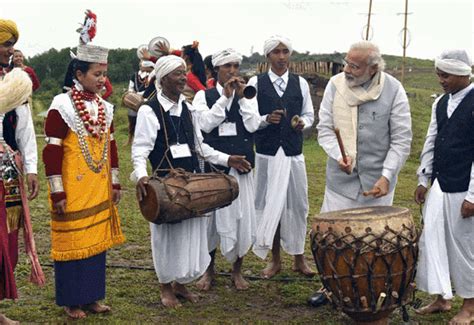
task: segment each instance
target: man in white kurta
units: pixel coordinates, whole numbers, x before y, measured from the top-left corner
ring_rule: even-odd
[[[239,69],[242,59],[242,55],[231,48],[215,53],[212,57],[212,63],[216,70],[217,80],[216,88],[198,92],[193,101],[193,106],[200,115],[200,126],[204,136],[204,141],[216,149],[226,153],[244,155],[249,162],[254,163],[254,143],[253,134],[260,126],[262,119],[259,113],[256,98],[243,98],[243,91],[245,84],[239,76]],[[202,290],[209,290],[215,276],[214,264],[215,256],[215,251],[220,240],[220,249],[222,254],[229,262],[233,263],[232,280],[238,290],[248,289],[248,282],[242,277],[241,270],[243,259],[254,242],[256,228],[254,200],[254,179],[252,169],[248,173],[242,174],[233,168],[224,170],[235,177],[239,185],[239,195],[231,205],[215,211],[209,220],[208,233],[211,262],[205,274],[197,284],[198,288]],[[211,171],[208,165],[205,171]]]
[[[132,147],[132,157],[134,168],[131,178],[136,181],[139,201],[146,194],[145,185],[148,181],[147,161],[155,151],[155,145],[163,133],[160,134],[161,126],[153,107],[156,106],[161,109],[164,115],[170,116],[171,122],[175,116],[183,122],[187,115],[182,113],[185,109],[191,113],[192,119],[192,134],[194,134],[194,148],[189,148],[188,153],[197,153],[212,163],[242,169],[241,163],[245,164],[242,159],[227,155],[217,151],[202,142],[202,136],[199,129],[199,121],[194,109],[189,103],[185,103],[185,98],[181,93],[186,82],[186,67],[184,61],[178,57],[171,55],[159,59],[155,65],[156,82],[162,89],[156,95],[157,104],[154,100],[141,107],[138,114],[136,131]],[[164,224],[158,225],[150,223],[152,251],[155,269],[161,286],[161,299],[163,304],[168,307],[175,307],[180,305],[177,296],[182,296],[186,299],[193,302],[197,301],[197,296],[187,290],[184,285],[196,279],[204,273],[210,261],[207,239],[207,218],[202,217],[184,220],[175,224]],[[175,162],[183,157],[170,157],[169,160]],[[168,136],[178,136],[172,134],[171,128],[167,128]],[[183,134],[179,132],[181,122],[177,126],[177,134]],[[184,138],[180,143],[189,147],[188,143],[183,143]],[[167,154],[162,152],[156,152],[162,155]],[[156,168],[161,166],[152,166]]]
[[[251,78],[248,84],[257,88],[257,97],[260,115],[265,118],[265,122],[255,134],[256,148],[255,166],[256,172],[255,204],[257,215],[257,233],[253,251],[260,258],[265,259],[269,251],[272,250],[272,260],[262,273],[267,279],[273,276],[281,270],[280,246],[289,254],[294,256],[294,270],[310,276],[315,274],[308,266],[303,255],[306,235],[307,217],[309,207],[307,193],[307,179],[304,156],[302,152],[303,142],[302,130],[310,128],[314,120],[314,110],[307,81],[299,76],[289,73],[288,68],[292,48],[290,40],[281,36],[273,36],[264,43],[264,52],[272,68],[268,72]]]
[[[451,320],[449,324],[469,324],[474,321],[474,168],[474,86],[470,81],[472,63],[465,50],[447,50],[434,62],[439,81],[444,90],[445,94],[436,99],[432,107],[431,120],[421,157],[421,163],[417,172],[419,184],[415,192],[415,199],[418,204],[425,203],[423,210],[423,229],[419,244],[420,250],[416,282],[418,289],[438,295],[436,300],[430,304],[417,310],[420,315],[450,310],[453,296],[452,286],[460,297],[464,298],[464,303],[459,313]],[[432,183],[425,200],[430,177]]]

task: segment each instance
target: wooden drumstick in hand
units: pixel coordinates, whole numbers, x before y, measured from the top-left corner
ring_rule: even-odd
[[[336,135],[337,140],[342,157],[344,163],[347,164],[347,158],[345,152],[344,145],[341,137],[339,128],[335,128],[334,131]]]
[[[380,193],[381,189],[377,187],[374,188],[369,191],[364,191],[363,194],[364,196],[368,196],[372,195],[375,196]]]

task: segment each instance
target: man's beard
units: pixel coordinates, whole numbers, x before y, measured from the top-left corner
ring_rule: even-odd
[[[358,77],[354,77],[353,75],[346,73],[345,72],[345,77],[346,83],[350,88],[358,86],[360,86],[370,80],[372,76],[371,76],[369,71],[366,71],[363,75]]]

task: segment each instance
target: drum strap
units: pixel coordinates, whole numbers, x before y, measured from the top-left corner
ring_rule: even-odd
[[[158,171],[162,171],[164,170],[160,168],[165,159],[168,163],[172,170],[173,169],[174,169],[173,165],[170,160],[168,156],[168,153],[170,149],[168,134],[165,121],[164,122],[165,114],[164,110],[162,106],[158,101],[158,104],[160,108],[162,114],[161,115],[163,120],[161,121],[163,126],[164,135],[166,144],[166,148],[167,148],[161,160],[154,171],[154,173]],[[208,162],[212,171],[215,172],[222,172],[216,168],[212,163]],[[197,139],[196,132],[194,125],[193,126],[193,133],[196,139]],[[198,145],[202,153],[202,149],[201,144],[198,140],[197,146]],[[192,122],[192,116],[190,111],[188,110],[189,117]],[[189,148],[193,151],[197,154],[195,150],[195,148]],[[183,105],[185,105],[184,103],[183,101]]]

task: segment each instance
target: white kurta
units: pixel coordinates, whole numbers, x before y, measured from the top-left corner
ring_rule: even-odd
[[[175,281],[184,284],[195,280],[205,272],[210,262],[207,238],[207,228],[208,218],[201,217],[188,219],[176,224],[166,224],[158,225],[150,223],[152,251],[154,266],[160,283],[168,283]],[[147,159],[154,146],[157,135],[161,125],[151,107],[143,105],[138,112],[136,132],[132,146],[132,157],[134,168],[131,178],[135,182],[147,175]],[[202,142],[202,136],[200,132],[198,119],[192,106],[187,104],[188,108],[192,113],[195,136],[196,149],[200,155],[212,163],[227,166],[228,156],[215,150]],[[182,109],[182,101],[186,99],[182,95],[177,103],[170,102],[160,91],[156,94],[159,101],[165,111],[169,111],[171,116],[180,116]]]
[[[245,256],[255,240],[256,223],[255,218],[254,195],[254,179],[253,172],[245,174],[239,174],[235,169],[231,168],[229,174],[235,177],[239,185],[239,196],[233,201],[231,205],[215,211],[209,219],[208,226],[208,240],[209,251],[215,250],[220,242],[220,249],[223,256],[230,262],[234,262],[237,258]],[[215,88],[221,96],[212,107],[208,107],[204,91],[199,91],[196,95],[193,101],[193,106],[199,114],[200,123],[201,129],[205,132],[210,132],[224,122],[226,117],[226,111],[230,110],[234,96],[234,94],[228,98],[223,95],[223,87],[218,83]],[[260,125],[262,119],[258,112],[258,108],[256,99],[250,100],[243,98],[239,100],[239,111],[245,127],[247,131],[252,133],[256,131]],[[226,137],[222,137],[222,141],[225,141]]]
[[[257,216],[257,232],[253,252],[264,260],[272,246],[274,237],[279,224],[280,228],[281,248],[290,255],[299,255],[304,253],[307,224],[307,216],[309,209],[307,187],[307,179],[305,162],[303,154],[295,156],[286,156],[281,146],[274,157],[257,153],[255,159],[256,171],[255,204]],[[299,77],[303,100],[303,105],[300,117],[304,122],[306,129],[311,127],[314,121],[314,110],[309,90],[309,86],[305,79]],[[270,70],[268,74],[278,95],[282,97],[288,83],[288,71],[282,75],[283,85],[277,86],[278,76]],[[257,77],[252,77],[248,84],[258,88]],[[265,121],[261,128],[268,125]]]
[[[453,284],[457,295],[463,298],[474,298],[474,217],[462,218],[461,213],[461,207],[464,200],[474,203],[474,161],[471,167],[471,174],[469,186],[467,192],[444,193],[441,189],[437,179],[432,185],[428,192],[423,211],[423,229],[419,244],[420,249],[416,281],[418,288],[429,293],[442,295],[445,300],[453,298],[452,286]],[[427,188],[432,171],[434,148],[435,141],[437,134],[436,107],[440,97],[433,103],[431,119],[421,157],[421,163],[417,173],[419,180],[419,184]],[[473,89],[473,84],[449,97],[448,101],[447,114],[449,118],[469,91]]]

